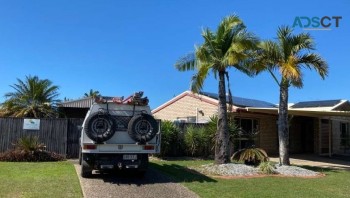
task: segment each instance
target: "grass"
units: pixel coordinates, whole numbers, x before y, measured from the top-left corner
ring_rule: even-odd
[[[203,198],[208,197],[282,197],[286,198],[291,197],[333,197],[349,197],[350,189],[350,171],[335,170],[318,168],[304,167],[307,168],[324,173],[327,176],[319,178],[307,178],[273,177],[254,178],[234,179],[223,179],[211,178],[201,174],[186,171],[186,167],[198,166],[209,163],[213,161],[162,161],[154,160],[151,164],[152,167],[159,169]]]
[[[79,181],[72,163],[64,161],[66,162],[0,162],[0,197],[26,197],[33,197],[37,198],[44,197],[48,197],[52,198],[59,197],[72,197],[76,198],[82,197],[82,194]]]

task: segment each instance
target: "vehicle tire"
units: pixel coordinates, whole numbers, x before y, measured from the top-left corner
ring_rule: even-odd
[[[82,163],[82,149],[80,146],[79,151],[79,165],[83,164]]]
[[[140,164],[138,169],[141,171],[146,171],[148,169],[149,159],[149,158],[148,154],[141,154],[141,159]]]
[[[146,174],[148,167],[149,162],[149,158],[148,154],[142,154],[141,157],[141,159],[139,167],[137,171],[137,175],[140,177],[144,177],[145,173]]]
[[[92,169],[90,165],[83,159],[82,161],[81,168],[81,176],[84,178],[88,178],[92,176]]]
[[[130,137],[134,140],[139,143],[144,144],[148,141],[152,140],[158,132],[158,130],[159,130],[157,121],[150,115],[148,114],[142,114],[140,115],[135,115],[130,121],[128,125],[128,133]]]
[[[96,142],[97,143],[101,143],[108,140],[109,139],[114,135],[115,131],[115,125],[116,127],[115,121],[110,115],[106,114],[102,114],[98,112],[90,115],[86,120],[85,127],[84,125],[86,135],[92,140]]]

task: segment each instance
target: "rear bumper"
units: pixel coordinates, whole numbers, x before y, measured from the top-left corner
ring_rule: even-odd
[[[160,150],[159,145],[155,144],[137,145],[139,144],[98,144],[90,143],[92,144],[86,143],[82,147],[82,152],[85,153],[93,153],[100,154],[98,153],[114,154],[135,153],[146,154],[150,154],[159,153]]]
[[[96,170],[117,169],[136,169],[143,170],[147,169],[148,165],[148,154],[128,153],[119,154],[95,153],[84,153],[83,158],[92,168]],[[124,154],[125,155],[136,155],[138,159],[131,159],[133,160],[127,159],[123,159]]]

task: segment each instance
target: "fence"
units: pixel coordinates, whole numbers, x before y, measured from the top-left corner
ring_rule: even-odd
[[[0,118],[0,152],[3,152],[9,149],[13,148],[13,144],[21,137],[31,135],[38,136],[40,143],[45,143],[47,151],[55,152],[64,155],[68,158],[77,158],[79,151],[79,142],[80,132],[78,128],[83,122],[83,119],[61,118],[50,119],[48,118],[40,119],[40,130],[24,130],[23,128],[24,118]]]

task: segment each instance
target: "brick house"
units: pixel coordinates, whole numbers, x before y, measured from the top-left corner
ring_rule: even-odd
[[[331,155],[335,154],[346,155],[350,155],[350,103],[346,100],[329,100],[325,101],[310,101],[297,103],[289,107],[290,123],[290,153],[313,153],[321,155]],[[238,97],[233,97],[233,102],[232,113],[238,125],[245,131],[259,130],[259,132],[255,141],[255,145],[264,149],[270,154],[278,154],[278,139],[277,130],[278,108],[276,105],[263,101]],[[209,121],[210,116],[217,114],[218,110],[218,95],[213,93],[203,92],[196,94],[189,91],[185,91],[158,107],[152,111],[153,115],[158,119],[167,120],[178,122],[197,123],[205,123]],[[240,140],[240,146],[244,146],[246,140]]]

